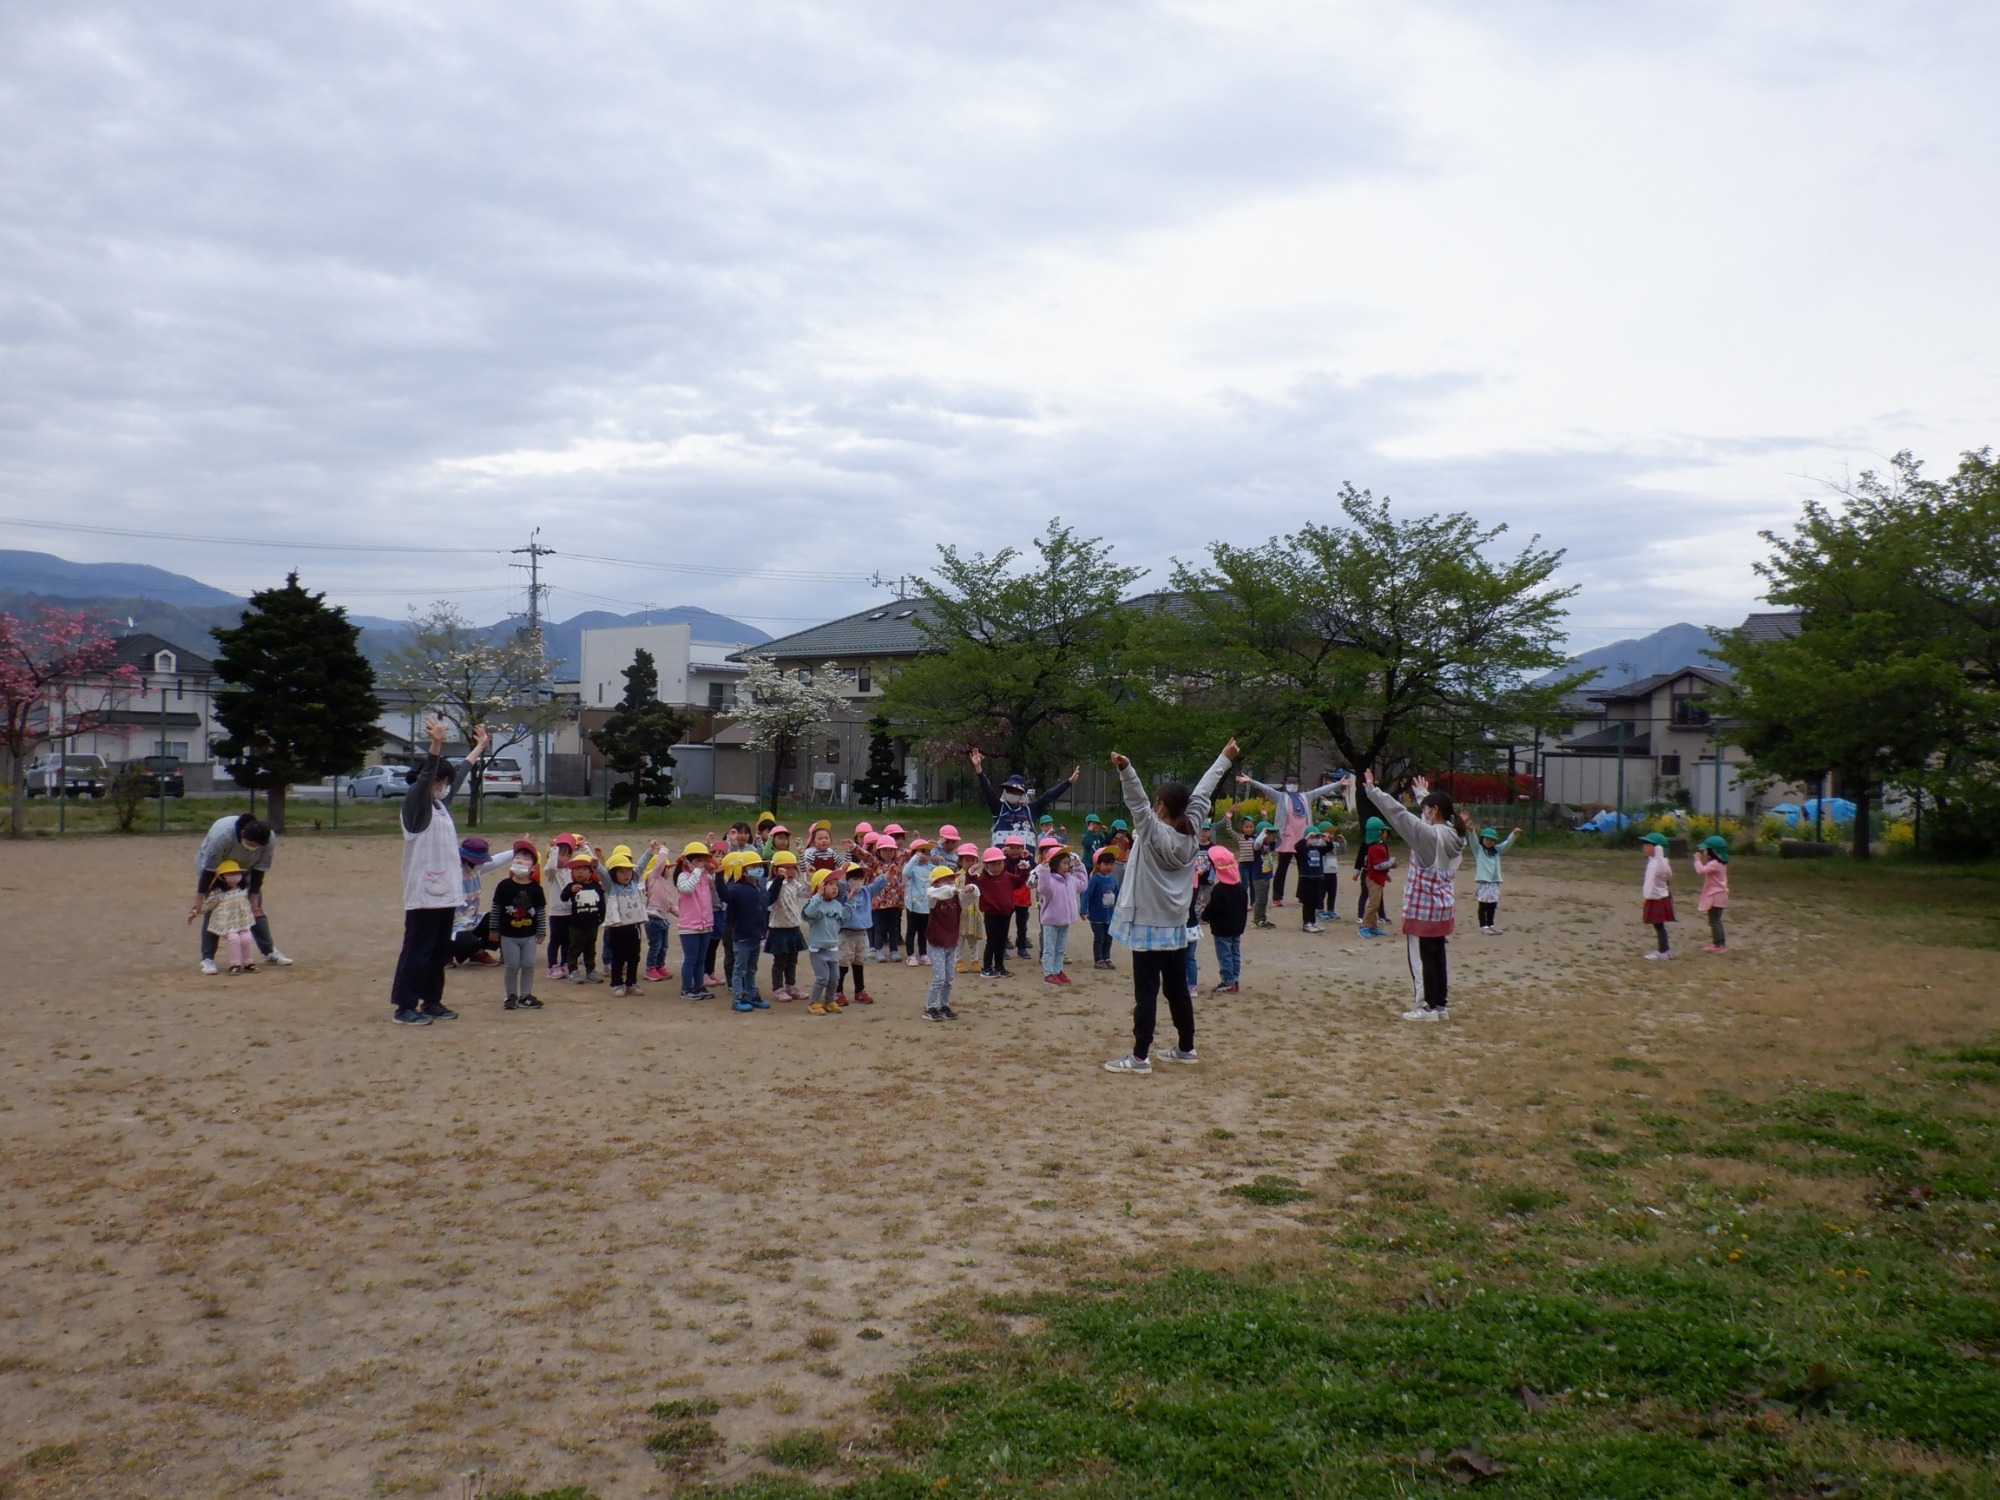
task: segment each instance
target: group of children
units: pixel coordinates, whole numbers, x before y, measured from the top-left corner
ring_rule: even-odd
[[[836,843],[830,822],[816,821],[796,849],[789,829],[768,814],[672,852],[653,839],[641,855],[622,843],[603,854],[577,834],[557,833],[545,851],[524,837],[500,855],[475,835],[459,842],[461,895],[452,923],[452,962],[502,967],[506,1010],[540,1010],[535,980],[599,983],[600,960],[613,996],[637,995],[641,981],[667,981],[669,937],[680,929],[679,995],[700,1001],[725,984],[736,1012],[801,1000],[815,1016],[873,1003],[865,967],[889,961],[932,968],[924,1014],[951,1021],[955,977],[974,970],[985,980],[1011,979],[1008,958],[1029,956],[1028,915],[1038,917],[1042,982],[1067,987],[1071,929],[1089,923],[1092,967],[1110,970],[1120,898],[1134,849],[1132,823],[1087,815],[1078,853],[1051,815],[1041,814],[1034,848],[1019,830],[982,849],[945,824],[933,839],[893,822],[878,830],[865,821]],[[1217,994],[1240,994],[1244,930],[1275,927],[1269,911],[1283,906],[1286,874],[1295,866],[1302,931],[1319,933],[1337,903],[1339,862],[1348,847],[1331,822],[1295,819],[1291,829],[1244,817],[1234,830],[1205,816],[1191,830],[1179,977],[1190,994],[1198,979],[1197,943],[1208,937],[1218,966]],[[1400,917],[1412,979],[1412,1020],[1447,1015],[1444,941],[1455,927],[1452,887],[1470,830],[1445,797],[1421,785],[1415,812],[1368,781],[1365,791],[1379,813],[1365,818],[1356,860],[1358,932],[1366,939],[1390,936],[1384,910],[1396,861],[1388,843],[1392,826],[1412,852]],[[241,873],[223,866],[203,909],[235,972],[255,967]],[[1479,933],[1498,936],[1504,857],[1520,835],[1480,828],[1473,857]],[[1704,951],[1725,952],[1728,844],[1711,836],[1694,853],[1712,939]],[[1643,879],[1643,919],[1657,931],[1655,958],[1671,957],[1666,925],[1674,920],[1665,836],[1652,834]],[[482,877],[503,865],[506,869],[482,910]],[[1318,800],[1343,788],[1339,780],[1314,793],[1278,792]],[[810,985],[800,982],[800,954],[808,957]],[[768,956],[769,998],[759,978]]]

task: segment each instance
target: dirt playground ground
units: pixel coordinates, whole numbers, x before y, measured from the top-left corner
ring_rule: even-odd
[[[875,1007],[818,1019],[796,1004],[746,1016],[651,985],[642,999],[545,984],[546,1011],[504,1014],[497,969],[457,971],[447,993],[463,1019],[420,1030],[392,1027],[384,993],[400,919],[393,839],[319,837],[284,846],[268,894],[278,937],[296,968],[203,979],[185,914],[192,843],[95,838],[17,848],[0,868],[6,942],[0,1058],[0,1487],[11,1496],[340,1496],[438,1494],[583,1483],[610,1500],[684,1486],[643,1448],[656,1400],[713,1397],[726,1446],[710,1477],[753,1473],[757,1445],[795,1426],[865,1436],[871,1384],[908,1362],[941,1299],[1047,1284],[1064,1265],[1258,1247],[1297,1230],[1297,1210],[1260,1207],[1220,1191],[1264,1171],[1303,1181],[1335,1219],[1373,1171],[1421,1168],[1440,1131],[1503,1145],[1520,1119],[1581,1100],[1609,1057],[1655,1059],[1748,1088],[1802,1071],[1889,1070],[1903,1045],[1990,1033],[2000,1019],[1990,951],[1865,943],[1854,919],[1760,887],[1770,862],[1739,861],[1733,953],[1704,957],[1684,861],[1679,959],[1642,963],[1638,855],[1511,855],[1502,937],[1453,942],[1453,1022],[1409,1025],[1402,942],[1361,942],[1347,920],[1311,938],[1288,906],[1279,932],[1250,934],[1242,996],[1199,1001],[1201,1063],[1134,1080],[1099,1070],[1129,1040],[1129,977],[1073,965],[1074,989],[961,978],[957,1025],[921,1021],[922,969],[871,968]],[[73,1460],[39,1467],[27,1455],[66,1443]]]

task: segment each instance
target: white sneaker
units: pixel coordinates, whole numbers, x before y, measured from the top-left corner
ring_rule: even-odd
[[[1317,933],[1321,930],[1317,924],[1306,924],[1302,929],[1308,933]]]
[[[1440,1021],[1448,1018],[1448,1011],[1446,1007],[1434,1008],[1419,1006],[1402,1013],[1402,1019],[1412,1021]]]
[[[1182,1049],[1177,1046],[1170,1046],[1159,1050],[1158,1055],[1162,1061],[1193,1064],[1199,1061],[1195,1048]]]
[[[1647,961],[1657,961],[1671,959],[1671,952],[1663,952],[1655,950],[1646,952],[1643,956]]]
[[[279,967],[288,967],[293,965],[294,961],[275,948],[263,955],[262,962]]]
[[[1146,1075],[1153,1071],[1150,1060],[1129,1054],[1123,1057],[1108,1061],[1102,1065],[1105,1071],[1113,1073]]]
[[[205,975],[215,975],[219,973],[218,965],[213,958],[205,958],[200,961],[200,972]]]

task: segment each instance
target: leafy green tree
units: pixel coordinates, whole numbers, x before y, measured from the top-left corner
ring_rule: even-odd
[[[1134,678],[1150,684],[1150,692],[1234,727],[1253,759],[1309,731],[1325,733],[1351,768],[1383,776],[1442,762],[1452,748],[1565,722],[1560,700],[1583,680],[1573,675],[1534,685],[1529,676],[1561,665],[1565,603],[1576,591],[1551,584],[1563,554],[1530,543],[1511,558],[1488,558],[1505,526],[1484,527],[1464,513],[1398,519],[1387,501],[1347,483],[1340,492],[1341,523],[1313,523],[1252,548],[1212,543],[1206,563],[1176,566],[1177,605],[1150,615],[1136,658],[1151,664]]]
[[[1119,565],[1102,538],[1084,538],[1053,518],[1027,558],[1011,546],[989,556],[941,546],[938,569],[917,582],[927,602],[917,619],[931,651],[888,679],[881,709],[898,731],[939,754],[982,743],[1038,785],[1048,785],[1055,769],[1091,744],[1116,696],[1117,655],[1133,615],[1121,605],[1126,590],[1144,571]]]
[[[213,747],[237,783],[267,791],[267,821],[274,830],[284,829],[287,792],[292,786],[358,770],[368,751],[381,741],[374,670],[358,648],[359,628],[348,621],[344,607],[326,605],[324,595],[306,591],[293,571],[283,587],[253,593],[237,627],[218,627],[212,632],[221,649],[215,663],[220,685],[214,699],[215,717],[227,733]]]
[[[888,720],[878,717],[870,721],[867,771],[854,787],[855,799],[866,804],[879,807],[905,800],[907,785],[901,757]]]
[[[1871,852],[1870,802],[1886,782],[1928,790],[1936,800],[1947,839],[1974,835],[1965,812],[1991,793],[2000,729],[1995,669],[2000,669],[2000,483],[1989,453],[1968,454],[1951,481],[1927,481],[1908,452],[1897,454],[1888,476],[1866,473],[1838,507],[1811,501],[1790,536],[1762,533],[1774,554],[1758,567],[1771,601],[1801,611],[1801,629],[1793,638],[1759,643],[1732,632],[1716,653],[1735,672],[1735,684],[1715,705],[1733,723],[1731,734],[1765,775],[1803,782],[1833,772],[1858,806],[1853,849],[1858,858]]]
[[[676,763],[670,747],[682,741],[691,723],[687,716],[658,699],[659,674],[654,656],[642,648],[635,650],[633,662],[624,670],[625,690],[618,704],[591,737],[609,767],[626,778],[611,788],[610,801],[626,806],[629,821],[636,822],[641,805],[661,807],[670,805],[673,786],[672,768]]]

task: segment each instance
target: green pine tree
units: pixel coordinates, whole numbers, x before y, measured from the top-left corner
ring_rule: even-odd
[[[221,684],[215,696],[215,716],[227,734],[213,747],[238,783],[268,792],[267,822],[277,831],[284,828],[286,793],[292,786],[358,770],[368,751],[381,741],[374,671],[358,647],[359,628],[348,621],[344,607],[326,605],[323,595],[305,591],[293,571],[283,587],[254,593],[237,627],[213,630],[220,649],[215,665]]]
[[[626,686],[622,699],[591,738],[610,768],[625,778],[612,787],[610,801],[626,806],[629,821],[636,822],[641,805],[661,807],[670,805],[673,786],[671,746],[681,742],[691,723],[687,716],[658,700],[658,668],[651,652],[637,649],[632,663],[624,672]]]
[[[867,771],[853,789],[857,801],[879,807],[902,801],[906,794],[906,780],[896,743],[889,732],[888,720],[878,718],[871,721]]]

